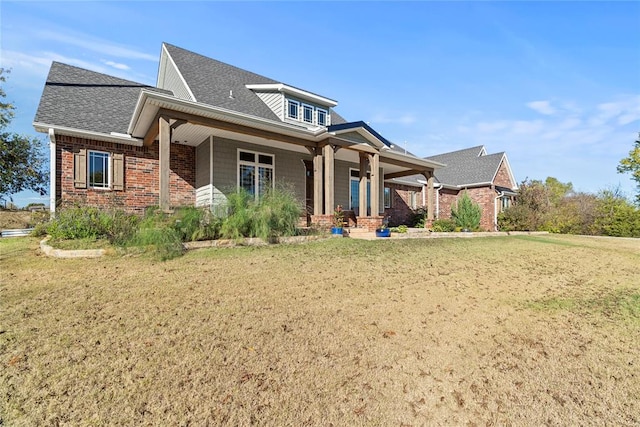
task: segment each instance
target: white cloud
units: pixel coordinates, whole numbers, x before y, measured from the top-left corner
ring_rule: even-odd
[[[56,31],[42,30],[35,33],[38,37],[44,39],[78,47],[91,51],[118,58],[136,59],[140,60],[157,61],[158,59],[157,55],[148,54],[123,46],[84,34],[64,33]]]
[[[128,70],[131,68],[127,65],[122,63],[118,63],[113,61],[110,61],[102,60],[103,63],[117,69],[122,70]]]
[[[525,104],[530,108],[539,113],[545,115],[553,115],[557,110],[551,106],[550,101],[542,100],[544,101],[533,101]]]

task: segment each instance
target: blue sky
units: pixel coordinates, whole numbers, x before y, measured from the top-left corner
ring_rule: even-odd
[[[577,190],[591,192],[619,186],[628,195],[634,194],[634,184],[627,175],[616,174],[616,165],[630,150],[640,128],[640,2],[228,2],[0,2],[1,29],[0,66],[12,69],[5,91],[18,108],[11,130],[34,135],[32,123],[51,60],[55,60],[148,84],[155,84],[161,45],[164,41],[339,101],[337,111],[348,120],[365,120],[383,136],[422,157],[483,144],[490,153],[506,151],[517,180],[555,177],[564,182],[571,181]],[[31,192],[13,196],[18,205],[41,200]]]

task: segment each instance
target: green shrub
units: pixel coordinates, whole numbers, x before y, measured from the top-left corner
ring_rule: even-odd
[[[433,222],[432,227],[432,231],[437,232],[452,232],[456,229],[456,224],[454,220],[450,219],[438,219]]]
[[[255,206],[255,211],[252,218],[252,235],[261,238],[266,241],[270,241],[275,238],[283,236],[292,236],[296,234],[296,229],[301,213],[301,206],[290,189],[282,187],[267,191]]]
[[[251,235],[252,219],[252,205],[254,202],[254,196],[250,194],[244,189],[240,190],[227,196],[226,209],[226,217],[223,222],[221,228],[221,233],[222,237],[230,239],[237,239]]]
[[[266,192],[260,200],[256,202],[254,196],[242,189],[235,193],[230,194],[227,199],[227,217],[223,220],[220,232],[223,237],[231,239],[238,239],[244,237],[260,237],[266,241],[271,241],[274,237],[295,235],[297,225],[301,212],[301,208],[292,191],[284,187],[279,187]]]
[[[215,217],[211,211],[207,208],[187,207],[181,207],[175,211],[171,218],[171,222],[172,227],[179,235],[182,241],[211,240],[216,239],[219,235],[222,220]]]
[[[481,209],[479,205],[473,202],[466,192],[465,192],[451,208],[451,217],[455,222],[456,226],[460,227],[463,229],[474,230],[478,230],[479,228],[481,217]]]

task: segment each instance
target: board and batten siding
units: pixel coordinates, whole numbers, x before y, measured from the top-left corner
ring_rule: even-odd
[[[258,97],[273,111],[276,116],[282,120],[284,117],[284,110],[283,112],[284,104],[284,95],[279,92],[255,92]]]

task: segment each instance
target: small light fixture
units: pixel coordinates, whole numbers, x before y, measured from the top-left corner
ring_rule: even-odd
[[[235,99],[234,95],[233,94],[233,90],[230,90],[229,93],[229,97],[227,98],[231,99]]]

